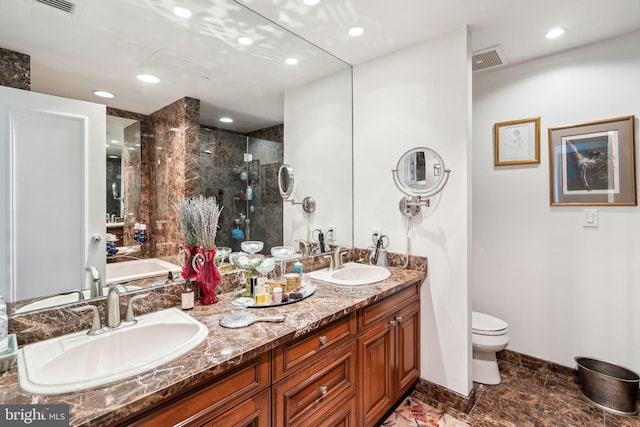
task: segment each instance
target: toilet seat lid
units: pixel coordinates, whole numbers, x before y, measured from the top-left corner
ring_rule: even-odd
[[[507,323],[500,319],[484,313],[476,312],[472,312],[472,332],[481,335],[501,335],[507,332]]]

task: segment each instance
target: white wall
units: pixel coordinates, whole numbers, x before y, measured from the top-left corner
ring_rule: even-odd
[[[308,195],[316,200],[316,211],[310,215],[305,213],[300,205],[285,204],[283,209],[284,227],[284,243],[292,246],[297,239],[310,240],[309,232],[319,227],[325,233],[329,225],[336,226],[336,244],[352,245],[352,115],[351,68],[337,73],[285,94],[284,129],[284,162],[289,164],[294,168],[296,202],[300,202]]]
[[[405,252],[407,220],[399,211],[398,203],[402,195],[393,184],[391,172],[400,157],[411,148],[425,146],[434,149],[442,156],[446,167],[452,170],[450,180],[444,191],[433,199],[433,205],[411,221],[411,253],[429,258],[429,275],[422,289],[421,330],[421,377],[465,395],[470,391],[471,383],[469,370],[470,348],[467,281],[468,221],[469,217],[467,155],[469,144],[467,134],[470,100],[467,29],[463,29],[414,45],[378,59],[354,67],[354,188],[355,246],[365,248],[371,245],[372,228],[379,229],[389,236],[391,252]]]
[[[596,229],[582,228],[582,207],[549,207],[548,127],[615,117],[640,114],[640,32],[587,47],[534,61],[476,74],[473,81],[473,239],[470,281],[473,309],[496,315],[509,323],[510,349],[567,366],[576,366],[572,358],[581,355],[609,360],[640,372],[640,241],[640,216],[637,207],[598,207],[600,227]],[[541,116],[541,165],[494,167],[492,129],[495,122]],[[639,127],[636,117],[636,142]]]

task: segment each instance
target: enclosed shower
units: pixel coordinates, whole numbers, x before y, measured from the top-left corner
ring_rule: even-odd
[[[263,241],[265,250],[282,244],[282,200],[279,193],[277,181],[277,171],[283,160],[283,146],[282,142],[256,138],[234,132],[214,128],[202,127],[200,145],[200,188],[202,196],[215,196],[223,209],[219,222],[219,230],[216,239],[217,246],[228,246],[234,251],[239,251],[241,242],[247,240],[256,240]]]

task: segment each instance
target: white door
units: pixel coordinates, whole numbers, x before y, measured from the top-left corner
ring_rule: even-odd
[[[87,288],[89,279],[85,267],[92,265],[105,277],[105,213],[106,209],[105,178],[106,107],[102,105],[4,87],[0,88],[0,199],[4,202],[0,214],[0,268],[1,292],[7,296],[8,302],[55,294],[65,290]],[[94,235],[101,237],[98,243],[91,242]]]

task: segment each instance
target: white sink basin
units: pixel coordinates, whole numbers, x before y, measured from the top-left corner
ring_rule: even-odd
[[[383,267],[356,263],[352,262],[344,263],[344,268],[336,270],[329,270],[327,269],[314,271],[309,273],[309,277],[312,279],[320,280],[334,284],[341,285],[355,286],[372,284],[387,279],[391,275],[390,271]]]
[[[26,305],[16,310],[14,314],[19,314],[31,311],[39,310],[53,307],[65,304],[80,302],[78,293],[74,292],[62,295],[57,295],[33,302]],[[143,289],[139,286],[132,285],[130,286],[125,286],[128,291]],[[90,299],[90,290],[83,290],[83,297],[85,300]],[[103,296],[107,296],[109,291],[109,287],[103,287]]]
[[[71,334],[24,346],[18,353],[18,375],[20,387],[26,392],[37,394],[58,394],[78,391],[99,386],[141,374],[173,360],[192,350],[202,342],[209,333],[206,326],[176,308],[172,308],[137,317],[138,324],[98,335],[89,336],[86,331]]]

